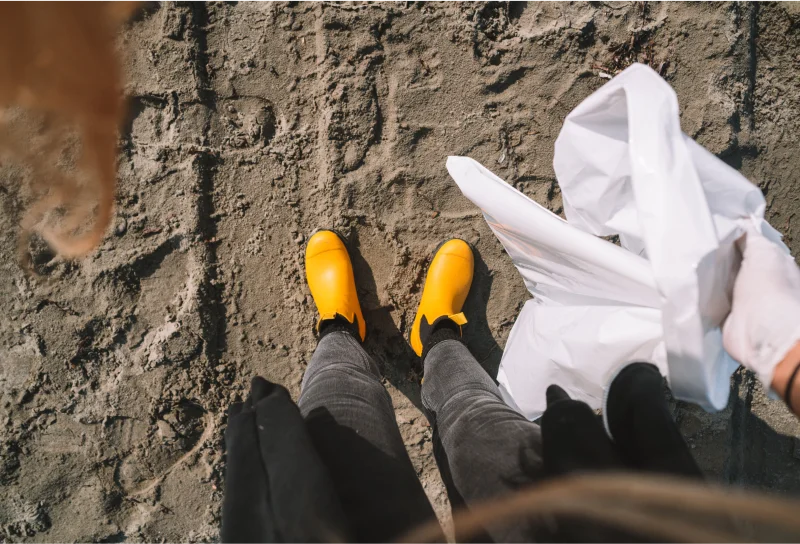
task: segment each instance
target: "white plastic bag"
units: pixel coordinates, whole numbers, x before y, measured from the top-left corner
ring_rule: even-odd
[[[743,232],[742,221],[750,221],[771,240],[782,245],[779,234],[763,220],[765,201],[759,189],[680,131],[678,101],[672,88],[654,71],[643,65],[633,65],[595,92],[568,115],[555,145],[554,169],[562,192],[566,222],[520,193],[471,158],[449,156],[446,167],[464,194],[484,212],[485,219],[512,259],[534,297],[525,304],[508,339],[498,377],[504,397],[530,419],[537,419],[545,409],[545,389],[551,384],[561,385],[571,396],[599,408],[605,388],[619,367],[635,359],[654,362],[668,379],[675,396],[701,405],[708,410],[721,410],[728,402],[730,375],[738,365],[723,351],[720,327],[731,308],[729,298],[740,258],[733,244]],[[618,234],[622,248],[597,237]]]

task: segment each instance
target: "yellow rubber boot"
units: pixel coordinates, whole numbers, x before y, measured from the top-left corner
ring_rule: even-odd
[[[428,269],[420,304],[411,331],[410,339],[412,348],[418,356],[422,356],[424,345],[434,326],[440,319],[449,319],[459,326],[459,331],[467,321],[462,311],[463,306],[470,289],[474,272],[474,257],[471,247],[464,240],[452,239],[443,244],[437,251]]]
[[[306,276],[309,287],[320,317],[317,326],[317,331],[322,321],[340,316],[352,324],[356,322],[362,342],[366,335],[366,326],[358,299],[351,260],[342,239],[332,231],[324,230],[316,233],[308,240],[305,256]]]

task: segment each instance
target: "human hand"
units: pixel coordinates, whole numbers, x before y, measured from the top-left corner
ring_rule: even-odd
[[[781,363],[800,340],[800,271],[793,257],[777,244],[769,240],[754,228],[749,228],[747,234],[737,243],[744,257],[733,290],[732,309],[723,326],[723,346],[733,358],[755,373],[766,386],[778,389],[772,384],[776,366]]]

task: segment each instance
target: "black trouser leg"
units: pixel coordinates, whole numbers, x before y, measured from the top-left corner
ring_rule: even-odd
[[[425,370],[422,391],[422,400],[434,430],[434,445],[437,463],[447,486],[451,502],[455,506],[462,504],[468,507],[478,502],[504,496],[532,483],[541,477],[542,464],[541,451],[541,436],[539,427],[511,408],[503,401],[497,386],[464,345],[456,339],[448,339],[438,343],[426,352],[424,363]],[[486,528],[485,537],[497,541],[523,541],[531,538],[531,530],[525,523]]]
[[[411,528],[436,518],[408,455],[398,427],[390,397],[382,383],[378,367],[354,336],[345,331],[328,333],[322,338],[305,374],[298,403],[315,447],[328,469],[343,508],[357,541],[385,541],[396,539]]]

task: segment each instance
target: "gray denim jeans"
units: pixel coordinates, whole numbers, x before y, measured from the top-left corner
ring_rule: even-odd
[[[332,332],[322,338],[306,370],[298,403],[316,447],[329,470],[357,540],[386,541],[435,516],[410,461],[397,425],[391,400],[381,381],[380,371],[374,361],[351,335],[345,332]],[[542,469],[541,438],[539,427],[505,404],[495,383],[463,344],[456,340],[445,340],[435,345],[425,357],[422,401],[433,429],[435,456],[453,506],[469,506],[479,501],[503,496],[540,478]],[[520,541],[530,539],[532,534],[526,526],[487,528],[484,537],[497,541]]]

